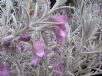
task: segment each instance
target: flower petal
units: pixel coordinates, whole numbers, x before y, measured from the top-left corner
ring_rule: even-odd
[[[67,21],[67,17],[62,15],[58,16],[55,16],[49,19],[49,20],[53,22],[57,22],[66,23]]]
[[[17,43],[16,46],[17,50],[21,52],[25,49],[24,48],[22,44],[21,43]]]
[[[31,65],[37,65],[38,62],[38,58],[36,57],[37,58],[33,58],[31,62]]]
[[[66,26],[65,25],[67,21],[67,17],[62,15],[58,16],[55,16],[49,19],[50,21],[55,22],[62,22],[64,24],[60,24],[56,25],[53,27],[52,28],[56,36],[56,39],[57,43],[61,45],[65,39],[65,37],[66,37],[68,33],[66,29]]]
[[[41,41],[35,41],[33,44],[33,48],[32,49],[36,56],[37,55],[39,57],[43,57],[45,55],[44,48],[44,43]]]
[[[36,52],[36,55],[39,57],[43,57],[45,53],[43,52],[45,51],[38,51],[40,52]]]
[[[64,69],[64,65],[60,63],[61,64],[58,64],[54,65],[54,69],[60,72],[62,72]]]

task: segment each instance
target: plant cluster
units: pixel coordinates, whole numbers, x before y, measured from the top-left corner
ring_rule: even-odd
[[[69,6],[64,4],[68,1],[66,0],[56,0],[56,2],[52,8],[50,6],[52,1],[48,0],[0,0],[0,76],[90,76],[102,73],[102,1],[100,0],[73,0],[73,1],[75,5],[73,6],[69,5]]]

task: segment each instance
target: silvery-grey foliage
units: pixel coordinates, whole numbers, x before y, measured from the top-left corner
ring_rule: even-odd
[[[102,8],[102,4],[101,0],[76,0],[72,1],[75,2],[75,6],[65,6],[65,2],[68,0],[56,0],[56,1],[55,5],[51,8],[50,7],[50,0],[0,0],[0,62],[4,62],[10,69],[10,76],[54,76],[55,69],[49,68],[49,62],[52,57],[52,61],[55,62],[58,60],[64,63],[64,70],[63,74],[61,71],[60,76],[89,76],[102,73]],[[46,47],[48,47],[49,53],[44,57],[42,59],[38,65],[33,67],[30,63],[33,57],[31,52],[32,48],[32,42],[25,42],[21,41],[19,45],[23,45],[22,49],[24,50],[23,53],[14,48],[16,43],[20,41],[16,42],[16,41],[21,33],[24,33],[22,32],[26,32],[32,37],[32,41],[35,41],[42,38],[45,43]],[[68,20],[66,24],[67,29],[69,34],[68,35],[65,40],[63,46],[60,46],[59,50],[61,51],[60,54],[56,54],[56,48],[57,44],[55,41],[55,36],[54,32],[51,31],[53,30],[49,30],[50,27],[61,23],[56,22],[52,22],[48,21],[49,18],[53,16],[58,16],[61,15],[67,15],[69,19]],[[11,43],[10,48],[6,48],[1,49],[3,47],[1,44],[6,40],[12,40],[13,43]],[[33,16],[31,14],[34,12]],[[66,12],[71,12],[70,14]],[[33,6],[31,9],[31,5]],[[31,4],[34,3],[33,5]]]

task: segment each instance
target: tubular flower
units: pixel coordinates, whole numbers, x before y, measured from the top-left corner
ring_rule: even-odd
[[[9,72],[6,66],[2,63],[0,63],[0,76],[9,76]]]
[[[66,25],[67,20],[66,16],[56,16],[52,18],[50,18],[50,21],[55,22],[61,22],[63,24],[58,24],[53,27],[52,28],[56,36],[56,40],[58,44],[62,44],[65,39],[65,38],[67,35],[68,34],[66,28],[65,23]]]
[[[35,55],[39,57],[43,57],[45,54],[44,49],[45,51],[44,43],[41,41],[36,41],[33,43],[33,47],[32,50]]]

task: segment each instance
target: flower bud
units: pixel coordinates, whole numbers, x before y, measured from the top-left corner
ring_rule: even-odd
[[[3,41],[3,46],[5,47],[9,47],[11,42],[10,40],[6,40],[8,41]]]
[[[32,36],[27,35],[29,34],[24,33],[22,35],[21,33],[19,40],[24,41],[30,41],[31,37]]]

